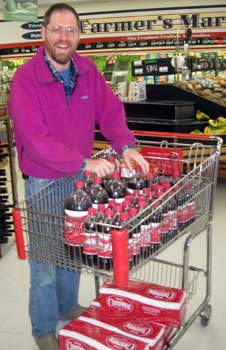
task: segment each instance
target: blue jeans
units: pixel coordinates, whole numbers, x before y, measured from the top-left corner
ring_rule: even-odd
[[[43,337],[49,334],[55,333],[59,317],[67,314],[77,306],[78,302],[78,294],[80,278],[80,273],[67,270],[50,265],[45,265],[29,258],[31,277],[30,283],[31,283],[30,289],[29,312],[32,325],[32,333],[34,337]],[[42,179],[31,177],[25,181],[25,194],[26,198],[50,183],[51,181],[47,179]]]

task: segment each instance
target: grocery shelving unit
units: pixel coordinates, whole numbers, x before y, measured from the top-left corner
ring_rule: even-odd
[[[4,163],[2,168],[0,168],[1,172],[0,173],[0,216],[1,220],[0,231],[0,259],[3,255],[2,246],[4,243],[8,243],[8,238],[12,235],[13,231],[12,221],[11,214],[13,206],[16,204],[17,200],[16,180],[15,167],[15,157],[13,147],[13,139],[10,119],[8,115],[8,110],[6,104],[0,104],[0,124],[1,128],[0,137],[0,144],[1,148],[0,159]],[[4,164],[6,159],[7,164]]]

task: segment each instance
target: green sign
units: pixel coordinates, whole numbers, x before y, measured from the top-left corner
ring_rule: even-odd
[[[4,19],[8,21],[24,21],[28,22],[29,21],[33,21],[33,22],[38,20],[37,13],[38,12],[37,5],[37,0],[3,0],[4,10]]]

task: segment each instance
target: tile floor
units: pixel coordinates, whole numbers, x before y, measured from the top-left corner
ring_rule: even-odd
[[[226,256],[225,252],[226,242],[225,230],[226,220],[226,213],[225,209],[226,199],[226,179],[218,181],[217,189],[215,199],[215,211],[213,223],[213,261],[212,290],[211,303],[213,312],[211,319],[207,327],[201,327],[199,318],[195,321],[191,327],[180,340],[175,348],[178,349],[188,350],[192,349],[197,350],[224,350],[226,346],[226,279],[226,274],[224,270],[226,263]],[[27,262],[18,259],[14,242],[13,241],[3,248],[3,257],[0,261],[0,350],[37,350],[31,335],[31,328],[27,310],[29,282],[29,271]],[[82,274],[80,293],[80,303],[84,305],[88,305],[95,295],[94,288],[94,283],[90,275]],[[19,177],[18,182],[21,196],[23,195],[22,188],[22,181]],[[199,245],[195,246],[197,256],[200,255]],[[173,247],[173,255],[175,255],[176,247]]]

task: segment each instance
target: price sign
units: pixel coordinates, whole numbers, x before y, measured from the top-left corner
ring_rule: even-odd
[[[154,59],[138,61],[134,61],[132,65],[132,74],[135,76],[158,76],[171,74],[175,74],[175,70],[173,66],[171,64],[171,59],[169,58],[160,59],[162,58],[158,59]]]

